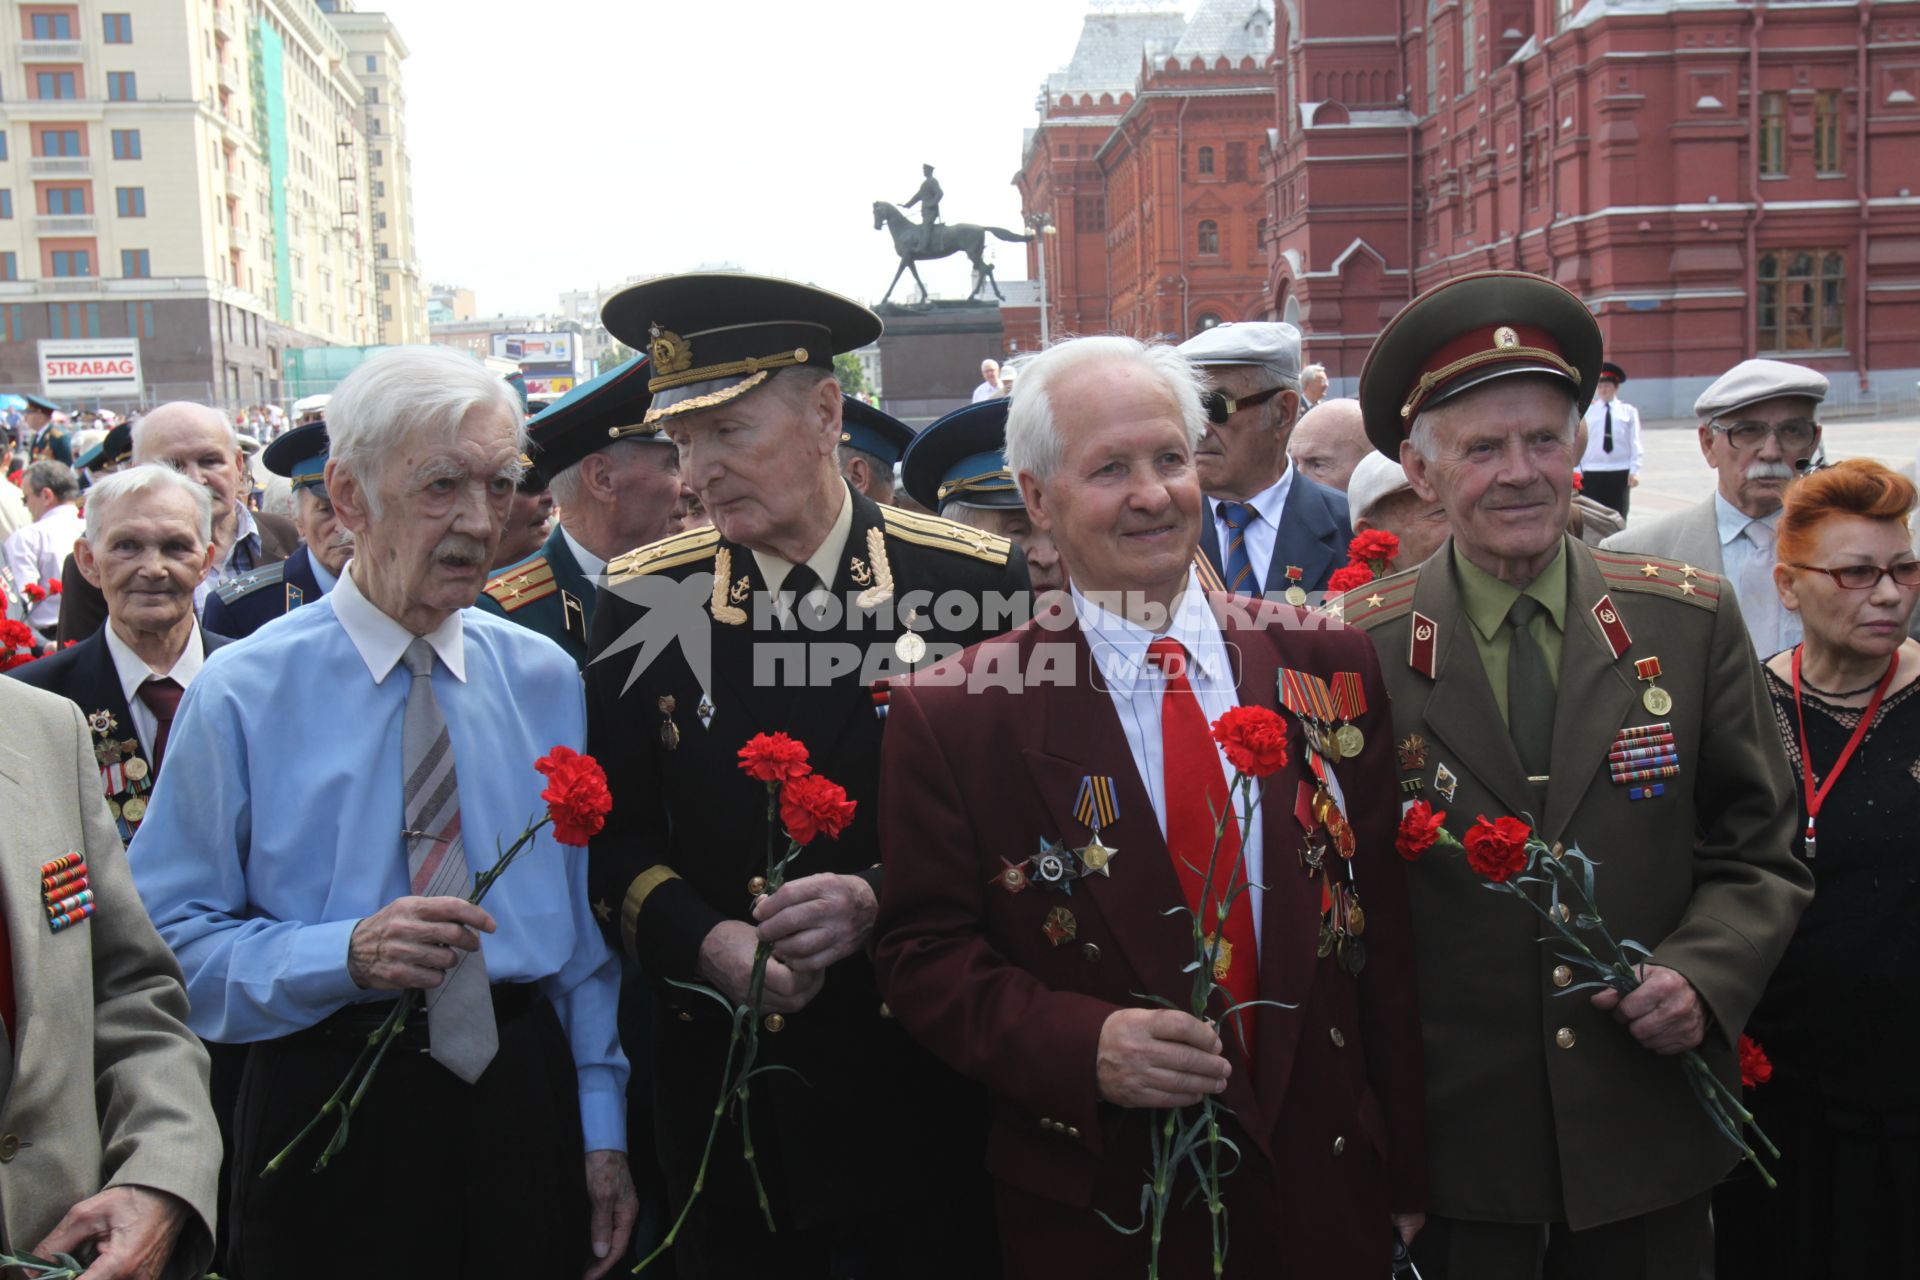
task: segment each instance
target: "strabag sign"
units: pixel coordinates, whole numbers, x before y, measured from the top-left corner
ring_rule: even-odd
[[[44,395],[58,402],[64,398],[113,396],[140,397],[141,387],[138,340],[130,339],[42,340],[38,342],[41,388]]]

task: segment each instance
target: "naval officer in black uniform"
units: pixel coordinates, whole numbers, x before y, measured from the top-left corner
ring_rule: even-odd
[[[614,781],[614,810],[592,849],[589,892],[609,937],[659,984],[655,1065],[659,1155],[678,1207],[688,1196],[723,1076],[730,1022],[718,1003],[671,983],[701,983],[742,1001],[758,941],[771,941],[760,1061],[792,1070],[760,1076],[752,1086],[752,1132],[778,1233],[768,1234],[752,1193],[737,1128],[725,1124],[675,1256],[681,1277],[992,1276],[998,1271],[982,1163],[980,1095],[911,1042],[881,1003],[866,949],[881,888],[876,816],[884,704],[872,681],[924,665],[1010,625],[1009,610],[983,614],[997,594],[1024,604],[1025,561],[1003,537],[877,504],[849,488],[835,465],[845,409],[830,358],[877,338],[880,320],[859,303],[784,280],[704,273],[643,282],[610,300],[602,317],[616,338],[647,350],[652,364],[650,420],[678,446],[684,477],[715,522],[614,560],[593,621],[594,657],[587,670],[590,748]],[[759,898],[768,838],[765,789],[738,769],[737,751],[753,734],[785,731],[808,748],[815,771],[844,787],[858,807],[849,829],[804,849],[779,893]]]
[[[304,604],[313,603],[331,590],[353,554],[352,534],[337,520],[322,476],[330,453],[325,420],[316,420],[287,431],[266,447],[262,460],[270,472],[290,479],[295,518],[302,542],[285,560],[268,563],[217,586],[205,605],[203,621],[209,630],[237,639],[248,636],[268,622]]]

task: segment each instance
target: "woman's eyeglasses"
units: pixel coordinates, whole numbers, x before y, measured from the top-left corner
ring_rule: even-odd
[[[1225,424],[1239,410],[1261,404],[1284,392],[1293,389],[1283,385],[1271,388],[1237,399],[1230,398],[1220,391],[1211,391],[1203,394],[1201,400],[1210,421],[1217,425]]]
[[[1869,564],[1846,565],[1833,568],[1788,562],[1788,567],[1827,574],[1840,587],[1852,590],[1867,590],[1876,587],[1883,576],[1891,578],[1898,585],[1904,587],[1920,587],[1920,560],[1905,560],[1886,567]]]

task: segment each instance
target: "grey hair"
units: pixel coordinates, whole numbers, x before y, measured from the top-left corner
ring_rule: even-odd
[[[44,489],[52,491],[58,502],[74,501],[80,493],[77,477],[69,465],[54,459],[43,459],[30,463],[23,478],[22,491],[28,494],[37,493]]]
[[[1437,446],[1434,437],[1437,430],[1439,419],[1457,406],[1447,403],[1422,410],[1416,417],[1408,437],[1415,453],[1428,462],[1435,461]],[[1569,443],[1575,440],[1583,421],[1583,416],[1576,402],[1570,402],[1566,430]]]
[[[130,460],[137,464],[145,461],[142,445],[145,426],[158,415],[164,419],[188,411],[198,411],[203,414],[209,414],[219,421],[226,434],[229,454],[238,454],[241,448],[238,431],[225,414],[213,407],[190,401],[171,401],[158,406],[134,419],[130,428]]]
[[[1051,401],[1051,383],[1087,365],[1116,362],[1136,364],[1160,383],[1179,409],[1190,447],[1196,447],[1205,432],[1206,418],[1201,398],[1206,386],[1198,369],[1171,344],[1142,342],[1126,335],[1102,335],[1070,339],[1054,345],[1021,365],[1011,398],[1006,433],[1006,459],[1009,472],[1016,477],[1025,472],[1043,480],[1050,477],[1059,464],[1062,452]]]
[[[549,481],[548,490],[555,504],[563,508],[578,502],[583,491],[584,481],[583,465],[588,458],[583,458],[553,476]],[[616,452],[626,453],[642,447],[673,448],[672,443],[660,435],[649,437],[624,437],[611,441],[586,457],[602,454],[612,457]]]
[[[1316,375],[1326,381],[1328,376],[1325,366],[1320,363],[1312,363],[1305,366],[1301,371],[1301,376],[1303,380],[1307,377]]]
[[[380,463],[401,440],[423,429],[451,439],[467,416],[478,409],[497,408],[514,424],[514,449],[524,452],[527,442],[523,408],[511,386],[468,355],[447,346],[390,347],[363,360],[336,388],[326,409],[331,459],[354,476],[367,492],[370,511],[379,515],[378,478]]]
[[[123,469],[100,480],[88,489],[85,517],[85,535],[91,545],[97,541],[104,526],[108,509],[122,499],[144,491],[171,489],[184,494],[192,501],[198,537],[203,544],[212,540],[213,498],[207,489],[169,466],[157,463],[144,463]]]

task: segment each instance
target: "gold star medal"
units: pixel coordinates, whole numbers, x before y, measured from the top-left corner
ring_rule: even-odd
[[[1082,779],[1074,806],[1074,818],[1091,831],[1089,844],[1075,850],[1086,873],[1094,873],[1110,878],[1110,865],[1118,850],[1104,844],[1101,838],[1101,830],[1115,823],[1118,817],[1116,787],[1112,776],[1086,775]]]
[[[1076,851],[1080,858],[1087,872],[1109,877],[1111,860],[1117,855],[1117,849],[1104,845],[1096,828],[1089,843]]]

